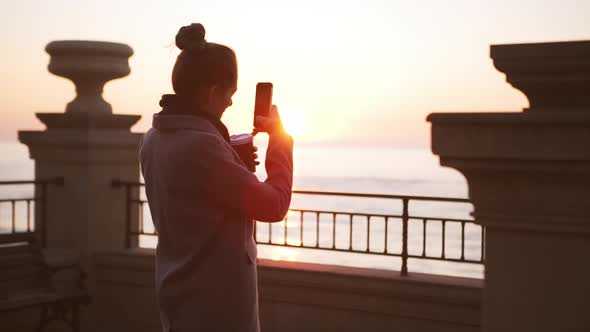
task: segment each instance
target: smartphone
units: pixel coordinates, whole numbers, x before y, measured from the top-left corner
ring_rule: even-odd
[[[272,103],[272,97],[273,87],[272,83],[266,82],[259,82],[256,87],[256,96],[255,103],[254,120],[258,116],[268,116]]]

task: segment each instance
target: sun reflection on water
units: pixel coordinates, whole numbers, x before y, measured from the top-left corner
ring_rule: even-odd
[[[292,249],[283,247],[273,247],[271,250],[271,259],[277,261],[290,261],[294,262],[297,261],[297,257],[299,253]]]

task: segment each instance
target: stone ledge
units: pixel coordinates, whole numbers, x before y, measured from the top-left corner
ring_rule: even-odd
[[[398,271],[343,266],[309,263],[300,262],[280,261],[258,258],[258,267],[269,270],[295,270],[305,272],[315,272],[330,275],[339,275],[344,276],[377,279],[384,281],[396,281],[404,283],[416,283],[436,285],[444,285],[449,287],[468,288],[483,288],[483,280],[479,279],[417,273],[410,272],[408,276],[401,276]]]
[[[444,326],[443,330],[459,328],[476,329],[480,326],[481,303],[483,280],[412,273],[406,277],[399,276],[400,272],[349,267],[258,259],[258,275],[261,316],[265,318],[267,326],[283,326],[288,325],[316,311],[322,311],[334,315],[351,315],[360,319],[368,319],[385,328],[389,324],[410,324],[407,326]],[[126,287],[139,291],[142,287],[147,292],[153,291],[155,263],[154,259],[155,249],[134,249],[122,251],[98,252],[94,254],[97,274],[97,280],[101,287],[114,288]],[[334,324],[323,320],[314,323],[329,327]],[[292,307],[297,308],[297,312],[290,312]]]
[[[373,280],[377,279],[380,282],[388,282],[393,281],[410,284],[443,285],[448,288],[463,289],[475,289],[482,290],[484,281],[480,279],[425,274],[419,273],[411,273],[407,276],[403,276],[397,271],[342,266],[299,262],[279,261],[257,258],[258,269],[270,272],[291,271],[296,271],[302,273],[318,273],[328,276],[339,276]],[[145,248],[136,248],[122,251],[106,251],[94,253],[95,262],[98,266],[123,267],[138,271],[152,271],[155,267],[155,249]]]
[[[524,168],[520,166],[535,168],[543,167],[548,170],[554,169],[559,172],[575,171],[581,169],[587,169],[588,164],[576,165],[571,162],[581,162],[588,163],[590,159],[590,150],[586,144],[590,139],[590,113],[522,113],[439,113],[429,115],[427,119],[432,123],[431,149],[435,154],[440,156],[443,163],[449,158],[470,160],[482,166],[510,161],[514,167]],[[533,163],[526,165],[517,165],[514,161],[528,161]]]
[[[347,312],[361,312],[420,321],[427,321],[464,326],[480,326],[479,316],[483,284],[483,280],[411,273],[408,277],[401,277],[398,272],[305,263],[281,262],[265,260],[259,260],[258,276],[261,299],[275,303],[293,304],[314,307]]]
[[[50,129],[84,129],[88,130],[93,129],[106,129],[127,131],[138,122],[141,117],[140,115],[119,114],[104,114],[82,113],[36,113],[37,118]]]
[[[432,113],[427,116],[426,121],[436,124],[459,124],[463,125],[470,124],[480,124],[488,126],[496,124],[510,125],[511,124],[536,125],[544,125],[551,126],[560,125],[583,126],[590,126],[590,112],[560,112],[556,113],[546,112],[523,112],[511,111],[501,112],[497,111],[487,112],[442,112]]]

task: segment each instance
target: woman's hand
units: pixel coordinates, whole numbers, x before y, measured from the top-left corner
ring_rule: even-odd
[[[258,153],[257,155],[258,147],[252,145],[253,149],[251,154],[249,156],[245,156],[243,159],[246,164],[251,172],[255,172],[256,170],[256,166],[260,164],[261,163],[257,160],[258,158]]]
[[[257,155],[258,148],[252,144],[244,146],[244,144],[238,148],[232,145],[232,146],[239,156],[240,158],[246,165],[249,171],[254,172],[256,171],[256,166],[260,164],[258,160],[258,153]]]
[[[279,133],[284,132],[282,122],[279,115],[278,110],[276,105],[272,105],[270,110],[268,116],[256,116],[255,121],[254,135],[259,132],[265,132],[270,135],[274,133]]]

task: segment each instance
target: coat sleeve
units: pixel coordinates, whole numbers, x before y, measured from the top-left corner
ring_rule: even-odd
[[[288,211],[291,199],[293,172],[293,139],[285,133],[277,133],[270,136],[266,157],[265,166],[268,175],[266,180],[262,182],[242,165],[235,161],[233,155],[227,151],[225,145],[216,137],[209,135],[198,143],[200,151],[189,158],[193,174],[197,181],[192,184],[201,187],[208,198],[225,208],[238,210],[251,219],[264,222],[275,222],[283,220]]]

